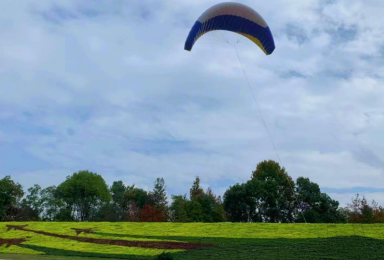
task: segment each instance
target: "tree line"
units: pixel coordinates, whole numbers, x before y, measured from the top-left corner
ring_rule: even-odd
[[[169,204],[168,200],[164,178],[157,178],[151,191],[146,191],[133,185],[129,186],[120,181],[115,181],[109,188],[101,175],[88,171],[80,171],[68,176],[64,182],[57,186],[52,186],[42,189],[37,183],[24,194],[22,186],[7,176],[0,180],[0,221],[109,221],[154,222],[244,222],[291,223],[384,223],[384,209],[374,201],[370,205],[364,197],[360,198],[358,193],[346,207],[339,207],[339,202],[329,197],[326,193],[322,193],[318,184],[311,182],[308,178],[300,177],[294,182],[285,169],[276,162],[270,160],[259,163],[247,182],[231,186],[225,191],[223,198],[216,196],[210,188],[204,191],[200,185],[200,178],[196,177],[189,191],[189,195],[172,195]]]

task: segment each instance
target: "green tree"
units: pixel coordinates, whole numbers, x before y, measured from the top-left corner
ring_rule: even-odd
[[[144,190],[140,188],[137,188],[136,187],[135,192],[134,200],[136,204],[139,209],[142,209],[147,202],[148,198],[148,193]]]
[[[294,221],[296,207],[295,198],[295,194],[293,191],[295,184],[285,170],[285,168],[281,168],[279,164],[271,160],[267,161],[264,161],[258,164],[256,170],[252,172],[252,181],[256,183],[259,188],[258,197],[254,198],[255,200],[259,201],[258,211],[261,216],[263,221],[265,222],[280,223],[278,222],[286,223],[290,223]]]
[[[111,203],[104,203],[96,213],[96,215],[94,218],[95,221],[101,221],[116,222],[121,221],[123,217],[121,213],[120,215],[121,208],[119,208],[116,204],[109,202]]]
[[[112,197],[112,205],[109,206],[108,215],[108,219],[114,219],[116,218],[111,216],[114,212],[120,220],[131,220],[136,218],[132,215],[138,214],[138,211],[142,209],[147,202],[148,197],[148,193],[142,189],[135,187],[135,185],[127,186],[121,181],[115,181],[111,187],[110,190]],[[104,210],[108,210],[105,207]]]
[[[154,184],[154,186],[153,190],[149,193],[147,197],[148,205],[154,206],[156,210],[159,210],[165,218],[164,221],[166,221],[169,217],[168,211],[166,187],[165,182],[163,178],[157,178]],[[152,207],[147,207],[147,210],[151,208]]]
[[[299,203],[298,207],[301,213],[297,215],[296,222],[304,222],[304,218],[309,223],[342,223],[346,221],[344,216],[340,210],[338,210],[339,203],[337,201],[333,200],[326,194],[321,192],[318,184],[311,182],[309,178],[299,177],[296,182],[296,190],[297,196]]]
[[[138,209],[142,209],[147,202],[148,200],[148,193],[142,189],[135,187],[135,185],[131,185],[133,186],[128,186],[126,190],[125,197],[126,204],[130,207],[133,200],[138,208]],[[155,203],[156,198],[153,198],[153,203]],[[165,201],[166,199],[166,194],[163,195],[165,196]],[[164,192],[165,193],[165,189],[164,188]]]
[[[209,187],[206,192],[202,194],[201,194],[197,197],[196,201],[200,203],[202,207],[202,218],[203,222],[220,222],[224,221],[225,217],[223,207],[220,198],[215,196],[212,191]]]
[[[265,218],[263,209],[265,208],[266,203],[266,199],[267,199],[269,194],[264,191],[265,187],[263,186],[263,182],[254,178],[250,180],[245,184],[245,196],[244,200],[245,202],[248,206],[248,215],[249,221],[254,222],[262,222]]]
[[[110,188],[110,191],[112,200],[110,204],[106,205],[105,204],[101,210],[99,217],[101,220],[110,221],[114,221],[121,220],[125,217],[124,216],[128,210],[129,205],[126,199],[127,188],[125,184],[121,181],[115,181]]]
[[[43,210],[42,204],[41,193],[41,187],[37,184],[34,185],[34,186],[28,189],[28,195],[22,200],[21,205],[21,209],[23,210],[24,214],[24,218],[25,220],[29,220],[38,221]]]
[[[200,178],[197,176],[190,190],[190,199],[192,200],[196,200],[204,194],[204,190],[200,187]]]
[[[179,222],[221,222],[225,220],[225,213],[222,202],[220,197],[215,196],[209,187],[205,193],[200,186],[200,180],[197,176],[190,190],[191,199],[189,201],[186,197],[186,195],[182,196],[172,196],[173,201],[170,209],[171,217],[172,221]]]
[[[186,209],[189,223],[190,222],[202,222],[203,220],[203,210],[201,204],[195,200],[188,200],[186,204]]]
[[[167,200],[166,187],[165,182],[163,178],[157,178],[154,184],[154,188],[153,189],[149,194],[149,198],[150,204],[156,207],[161,208],[165,208],[167,205]]]
[[[70,221],[74,220],[72,214],[72,209],[66,205],[59,195],[57,191],[57,186],[50,186],[40,191],[40,195],[41,199],[41,204],[43,209],[42,214],[42,220],[49,221]]]
[[[87,171],[79,171],[70,176],[67,177],[66,181],[59,185],[57,189],[58,194],[68,207],[71,208],[75,218],[81,221],[87,221],[92,220],[94,216],[96,216],[97,212],[104,204],[109,202],[111,197],[108,187],[103,178],[99,175],[95,173]]]
[[[225,212],[223,203],[220,196],[218,198],[217,196],[216,204],[213,210],[212,214],[213,222],[222,222],[227,220],[226,216],[226,212]]]
[[[209,198],[210,203],[206,203],[211,207],[208,211],[209,217],[211,220],[211,222],[222,222],[226,220],[225,212],[224,208],[223,203],[220,196],[216,196],[212,191],[211,188],[208,188],[205,194],[205,196]],[[205,204],[203,202],[202,205],[204,205]],[[204,206],[203,207],[203,212],[204,210]]]
[[[247,194],[246,184],[236,184],[229,187],[224,194],[223,199],[223,205],[225,210],[227,214],[228,219],[232,222],[247,222],[251,221],[251,209],[249,201]]]
[[[190,190],[190,200],[186,200],[186,195],[182,196],[174,197],[178,199],[174,203],[179,203],[179,215],[183,216],[183,221],[187,220],[191,222],[221,222],[225,220],[225,213],[222,202],[220,197],[216,197],[212,191],[209,187],[206,192],[200,187],[200,178],[197,176],[194,181]],[[182,203],[183,207],[180,206]]]
[[[126,185],[121,181],[114,181],[110,189],[111,194],[112,202],[119,207],[122,211],[126,211],[126,203],[125,196],[127,189]]]
[[[170,207],[170,213],[171,221],[174,222],[186,222],[190,221],[188,219],[187,206],[188,200],[184,194],[184,196],[180,195],[176,196],[177,195],[172,195],[172,203]]]
[[[339,209],[339,202],[330,198],[327,194],[323,193],[321,193],[320,200],[320,204],[319,208],[320,208],[321,219],[322,223],[345,223],[346,219],[342,213]]]
[[[21,185],[13,181],[10,176],[6,176],[0,180],[0,221],[11,220],[15,219],[15,213],[20,203],[21,198],[24,196],[24,193]]]
[[[127,211],[125,212],[124,219],[130,221],[138,221],[139,219],[140,212],[144,207],[147,203],[148,199],[148,193],[142,189],[138,188],[136,188],[133,184],[132,186],[128,186],[125,195],[125,200]]]

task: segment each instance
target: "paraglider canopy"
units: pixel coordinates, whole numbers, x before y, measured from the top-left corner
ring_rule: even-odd
[[[225,30],[240,34],[247,38],[260,47],[266,55],[270,55],[275,50],[275,45],[271,31],[264,19],[253,9],[243,4],[230,2],[221,3],[211,7],[200,16],[193,26],[186,40],[184,50],[191,51],[196,41],[203,35],[208,32],[216,30]]]

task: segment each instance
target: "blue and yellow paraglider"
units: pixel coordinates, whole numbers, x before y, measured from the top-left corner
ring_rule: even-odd
[[[184,50],[191,51],[196,41],[207,32],[218,30],[224,30],[234,32],[246,37],[259,46],[267,56],[269,55],[274,51],[275,47],[274,40],[270,29],[264,19],[253,9],[243,4],[237,3],[228,2],[224,3],[221,3],[211,7],[200,16],[193,26],[186,40]]]

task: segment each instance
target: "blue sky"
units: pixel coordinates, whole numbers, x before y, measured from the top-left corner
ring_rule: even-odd
[[[51,0],[25,1],[3,0],[0,10],[0,176],[10,175],[26,189],[36,183],[44,187],[58,184],[75,171],[87,169],[101,174],[110,186],[115,179],[150,190],[156,177],[165,177],[169,195],[187,193],[196,175],[200,175],[204,189],[210,187],[221,196],[229,185],[248,180],[257,163],[267,159],[278,160],[266,133],[232,47],[225,44],[212,42],[209,34],[199,40],[191,53],[184,51],[184,41],[193,23],[204,10],[219,2],[208,0],[203,1],[153,0],[140,1],[128,0]],[[267,5],[264,1],[237,1],[253,7],[265,18],[275,38],[276,51],[268,57],[252,44],[239,45],[238,50],[251,84],[284,166],[293,178],[307,176],[344,207],[357,192],[384,205],[384,33],[383,0],[322,1],[318,0],[270,0]]]

